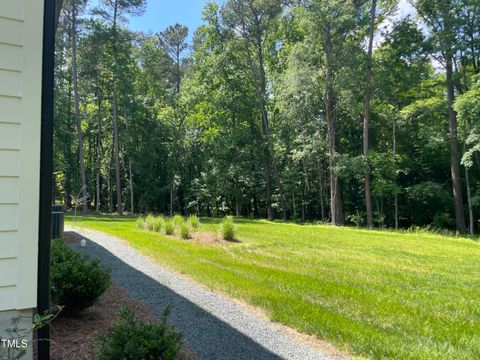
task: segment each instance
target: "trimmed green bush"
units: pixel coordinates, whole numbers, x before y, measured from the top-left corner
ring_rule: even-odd
[[[62,239],[52,240],[51,261],[51,296],[54,303],[65,307],[62,313],[69,315],[74,315],[94,304],[110,285],[110,270],[101,264],[98,260],[89,258],[85,255],[77,252],[64,243]]]
[[[175,215],[172,219],[174,226],[180,228],[181,225],[184,224],[185,220],[182,215]]]
[[[224,240],[231,241],[235,240],[236,227],[235,226],[233,221],[233,217],[229,216],[227,216],[223,221],[221,225],[221,234]]]
[[[197,229],[199,227],[200,223],[198,217],[195,215],[190,215],[188,219],[188,223],[189,223],[192,229]]]
[[[155,216],[151,214],[148,214],[145,219],[145,226],[146,230],[153,231],[155,219]]]
[[[180,235],[182,239],[188,239],[192,236],[191,235],[190,231],[191,232],[189,223],[184,222],[184,223],[180,225]]]
[[[123,309],[119,319],[115,321],[110,330],[100,338],[98,349],[98,360],[107,360],[130,359],[135,360],[140,359],[163,360],[181,360],[186,358],[181,349],[182,345],[182,335],[176,332],[167,324],[165,320],[149,323],[143,322],[136,318],[130,309]]]
[[[165,221],[164,230],[165,228],[165,234],[168,235],[173,235],[174,233],[175,227],[173,222],[171,222],[173,221],[169,219]]]

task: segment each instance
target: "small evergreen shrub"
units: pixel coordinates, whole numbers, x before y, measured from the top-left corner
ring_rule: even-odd
[[[191,228],[195,230],[196,229],[199,227],[200,223],[198,217],[195,215],[190,215],[188,219],[188,223],[190,224]]]
[[[192,236],[191,235],[190,231],[191,232],[189,223],[184,222],[184,223],[180,225],[180,235],[182,239],[188,239]]]
[[[235,240],[235,236],[236,230],[233,220],[233,217],[229,216],[227,216],[223,221],[221,225],[221,234],[224,240],[231,241]]]
[[[172,219],[174,226],[180,228],[181,225],[184,224],[185,220],[182,215],[175,215]]]
[[[164,218],[160,216],[155,218],[154,219],[152,223],[152,231],[159,232],[161,232],[164,226],[165,222]]]
[[[146,223],[145,218],[141,216],[142,217],[138,217],[136,223],[137,228],[141,230],[146,230]]]
[[[162,360],[179,360],[186,359],[181,349],[182,345],[182,335],[176,332],[167,324],[165,320],[149,323],[138,320],[129,309],[123,309],[119,319],[114,323],[109,331],[100,338],[98,349],[98,360],[107,360],[130,359],[135,360],[139,359]]]
[[[98,260],[89,258],[85,255],[77,252],[65,244],[63,240],[52,240],[51,261],[51,295],[52,299],[55,304],[64,306],[63,312],[67,315],[73,315],[94,304],[110,285],[110,273],[109,269],[101,264]]]
[[[151,231],[153,231],[155,219],[154,215],[150,214],[149,213],[145,219],[145,226],[146,230]]]
[[[165,221],[164,230],[165,228],[165,234],[168,235],[173,235],[174,233],[175,227],[173,221],[169,219]]]

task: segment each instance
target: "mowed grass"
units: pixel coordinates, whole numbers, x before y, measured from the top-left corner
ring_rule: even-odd
[[[377,359],[480,359],[480,244],[470,240],[452,238],[428,234],[414,234],[302,225],[245,220],[237,220],[239,243],[204,245],[194,241],[179,240],[136,229],[135,219],[111,217],[79,217],[77,225],[101,231],[124,239],[134,248],[158,262],[187,275],[211,289],[245,301],[266,311],[270,318],[306,333],[331,342],[339,348],[360,356]],[[199,231],[217,232],[220,220],[203,219]]]

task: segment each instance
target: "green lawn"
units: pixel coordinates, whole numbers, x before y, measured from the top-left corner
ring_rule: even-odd
[[[159,234],[137,230],[134,218],[98,217],[80,217],[77,224],[83,227],[98,230],[125,239],[131,246],[162,264],[185,274],[212,289],[245,301],[265,310],[272,319],[331,342],[339,348],[368,358],[411,359],[480,359],[480,244],[470,240],[450,238],[427,234],[414,234],[374,231],[324,226],[307,226],[259,221],[237,220],[240,243],[221,245],[202,245],[196,242],[173,239]],[[202,219],[201,231],[217,231],[218,220]]]

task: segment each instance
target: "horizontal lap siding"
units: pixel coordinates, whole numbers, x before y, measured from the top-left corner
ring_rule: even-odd
[[[24,10],[25,0],[0,0],[0,16],[10,19],[17,20],[24,20]]]
[[[41,96],[43,5],[43,0],[0,0],[0,311],[31,308],[36,306],[38,235],[39,172],[40,166],[40,140]]]

